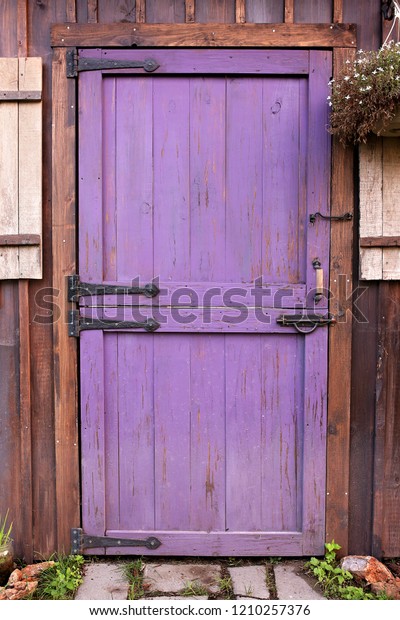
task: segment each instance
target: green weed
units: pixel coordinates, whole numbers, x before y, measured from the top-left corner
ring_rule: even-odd
[[[357,585],[351,573],[341,568],[335,554],[342,547],[333,541],[325,544],[326,551],[323,560],[313,557],[305,565],[306,570],[316,577],[321,586],[326,597],[333,599],[356,600],[372,600],[387,599],[386,594],[375,595],[363,588]]]
[[[195,596],[203,596],[208,594],[207,589],[203,586],[197,582],[196,581],[194,582],[187,582],[185,586],[185,588],[182,593],[182,595],[186,597]]]
[[[0,547],[5,545],[10,542],[11,542],[11,533],[13,524],[12,523],[8,526],[7,527],[8,513],[9,515],[8,509],[5,516],[3,519],[0,515]]]
[[[49,600],[67,600],[72,599],[76,591],[83,580],[81,575],[85,559],[79,555],[61,556],[63,555],[56,556],[55,564],[41,573],[39,579],[38,587],[34,595],[34,598]]]
[[[141,558],[125,563],[123,567],[123,571],[128,580],[130,584],[128,595],[128,600],[136,600],[142,598],[145,594],[143,583],[143,578],[144,564]]]

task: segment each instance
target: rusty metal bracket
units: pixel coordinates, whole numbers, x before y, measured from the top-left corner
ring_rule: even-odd
[[[314,213],[310,214],[309,219],[310,223],[314,224],[317,218],[318,217],[325,220],[334,221],[351,221],[353,218],[353,214],[349,212],[342,214],[344,215],[336,216],[331,216],[322,214],[319,212]]]
[[[105,547],[144,547],[150,550],[155,550],[162,544],[160,540],[152,536],[145,539],[130,539],[101,536],[92,536],[85,534],[82,528],[71,528],[71,554],[75,555],[79,554],[83,554],[85,549]]]
[[[160,324],[152,318],[148,318],[144,321],[137,321],[102,319],[95,319],[80,316],[79,310],[73,310],[68,312],[68,333],[70,337],[79,337],[81,331],[88,330],[110,330],[143,329],[147,332],[155,332],[160,326]]]
[[[79,57],[75,48],[67,51],[66,66],[67,78],[76,78],[80,72],[103,70],[108,70],[127,69],[131,68],[138,69],[144,69],[144,72],[151,73],[157,70],[160,65],[154,58],[146,58],[140,61],[118,60],[114,60],[107,58],[93,58]]]
[[[157,296],[160,292],[158,287],[154,282],[148,283],[142,287],[136,286],[130,286],[103,284],[89,283],[81,282],[79,276],[80,275],[68,276],[67,282],[68,292],[68,301],[78,302],[81,297],[85,297],[111,295],[143,295],[146,297],[151,298]]]

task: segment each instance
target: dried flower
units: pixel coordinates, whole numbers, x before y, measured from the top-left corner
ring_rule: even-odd
[[[367,51],[359,50],[355,62],[347,60],[341,74],[336,80],[329,83],[331,94],[328,101],[331,108],[330,125],[330,132],[338,137],[343,144],[365,142],[369,133],[380,122],[383,131],[388,123],[395,115],[397,106],[400,101],[400,43],[391,42],[377,51]]]

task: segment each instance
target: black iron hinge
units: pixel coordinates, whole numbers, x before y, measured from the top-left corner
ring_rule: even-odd
[[[160,540],[155,537],[151,536],[145,539],[129,539],[101,536],[91,536],[84,533],[83,529],[79,528],[71,528],[71,554],[75,555],[84,553],[84,549],[107,547],[144,547],[150,550],[155,550],[162,544]]]
[[[104,70],[127,69],[131,68],[138,69],[142,68],[145,72],[152,73],[161,65],[153,58],[146,58],[142,60],[135,61],[125,60],[115,60],[107,58],[91,58],[79,57],[76,48],[72,49],[67,51],[66,58],[66,73],[68,78],[76,78],[80,72],[89,71]]]
[[[68,297],[68,301],[78,302],[81,297],[85,297],[111,295],[143,295],[148,298],[156,297],[160,292],[158,287],[154,282],[146,283],[143,287],[137,286],[128,286],[108,284],[86,283],[80,281],[79,275],[72,275],[67,277]]]
[[[154,332],[161,326],[157,321],[150,317],[143,321],[116,320],[108,319],[95,319],[87,317],[82,317],[79,310],[68,311],[68,335],[71,337],[79,337],[81,331],[88,330],[111,330],[142,329],[147,332]]]

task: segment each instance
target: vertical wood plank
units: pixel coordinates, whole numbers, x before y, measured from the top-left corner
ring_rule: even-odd
[[[139,23],[145,23],[146,21],[146,0],[136,0],[136,22]]]
[[[137,8],[135,0],[124,0],[124,3],[119,0],[97,0],[98,8],[98,22],[105,24],[109,24],[119,22],[136,23]]]
[[[383,230],[383,139],[371,136],[367,143],[359,146],[359,172],[360,228],[360,237],[375,236],[382,236]],[[360,248],[360,277],[367,280],[382,279],[383,273],[383,250],[379,248]]]
[[[195,0],[185,0],[185,22],[187,23],[191,23],[195,21]]]
[[[294,21],[294,0],[285,0],[285,12],[284,19],[285,23],[293,23]]]
[[[332,19],[332,0],[295,0],[294,21],[297,23],[331,23]]]
[[[382,203],[382,232],[383,236],[395,236],[400,235],[400,186],[399,182],[400,164],[400,150],[397,138],[387,138],[383,140],[383,157],[382,164],[383,168]],[[400,279],[400,248],[387,248],[383,250],[383,280],[393,280]]]
[[[18,111],[18,104],[14,102],[7,103],[3,102],[0,107],[0,125],[2,129],[0,144],[0,186],[2,194],[2,202],[1,206],[2,214],[0,221],[0,234],[18,234]],[[0,58],[0,89],[18,91],[18,59],[8,58]],[[18,278],[19,269],[18,252],[17,248],[7,248],[3,247],[0,251],[0,279]]]
[[[18,57],[26,57],[28,54],[28,4],[27,0],[17,0],[17,28],[18,50]]]
[[[235,23],[235,6],[234,4],[235,0],[213,0],[212,2],[204,1],[198,1],[196,5],[196,23]]]
[[[344,23],[353,23],[357,24],[357,43],[359,48],[366,49],[378,49],[381,44],[382,38],[382,34],[381,29],[382,21],[381,4],[380,0],[359,0],[355,3],[354,0],[343,0],[343,19]]]
[[[352,325],[351,302],[344,288],[352,285],[352,254],[353,230],[351,226],[331,226],[330,290],[332,295],[330,310],[338,321],[334,328],[329,330],[329,370],[328,390],[329,396],[328,409],[327,464],[327,505],[326,540],[334,539],[342,546],[341,553],[345,555],[348,551],[349,501],[350,411],[351,351]],[[354,193],[353,180],[353,149],[343,147],[334,139],[333,144],[331,215],[339,215],[344,212],[353,210]],[[347,60],[354,61],[354,50],[338,49],[334,51],[334,78]]]
[[[19,205],[19,233],[42,234],[42,102],[26,103],[20,102],[18,106],[19,110],[18,118],[19,130],[19,176],[18,183]],[[19,90],[42,90],[42,58],[19,58]],[[42,279],[42,246],[19,248],[19,277]]]
[[[78,22],[77,21],[77,0],[66,0],[66,21],[72,23]]]
[[[236,23],[245,23],[246,21],[246,0],[236,0],[235,7],[235,19]]]
[[[98,19],[98,0],[88,0],[88,23],[97,23]]]
[[[343,0],[333,0],[333,22],[336,23],[343,23]]]
[[[146,23],[163,23],[167,24],[180,23],[185,23],[185,4],[184,0],[146,0]],[[194,3],[193,5],[193,11],[194,9]]]
[[[24,509],[21,514],[22,520],[21,524],[24,534],[22,542],[23,550],[23,557],[28,561],[32,561],[34,549],[33,544],[33,525],[32,521],[33,515],[32,486],[32,435],[31,412],[31,364],[29,308],[29,280],[20,280],[18,284],[19,296],[19,325],[20,347],[20,409],[21,455],[20,459],[21,493],[24,503]]]
[[[54,353],[54,384],[56,479],[57,525],[57,547],[60,551],[69,549],[70,528],[80,522],[78,433],[77,420],[77,348],[75,338],[69,338],[65,318],[69,304],[66,298],[66,288],[65,277],[76,271],[75,256],[76,251],[75,226],[75,81],[66,79],[66,50],[55,49],[53,60],[53,190],[52,198],[53,214],[53,288],[60,292],[58,299],[62,319],[53,323]]]
[[[253,23],[279,23],[284,21],[284,0],[246,0],[246,21]]]

